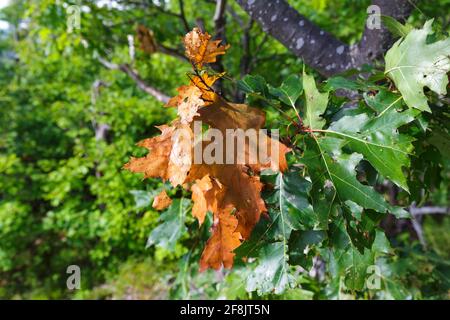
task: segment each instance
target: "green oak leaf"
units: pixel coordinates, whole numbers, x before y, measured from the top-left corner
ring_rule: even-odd
[[[329,265],[329,271],[335,279],[343,279],[347,290],[362,290],[373,273],[371,271],[377,260],[392,252],[389,242],[384,234],[384,232],[378,229],[375,230],[375,239],[371,247],[360,250],[352,244],[352,240],[346,230],[346,224],[344,219],[338,219],[331,226],[329,234],[331,248],[322,250],[325,252],[325,258]]]
[[[249,291],[257,290],[260,294],[275,291],[275,293],[281,293],[293,283],[292,277],[289,273],[288,262],[289,258],[288,249],[288,244],[292,231],[303,229],[306,227],[312,227],[316,224],[314,211],[308,199],[311,188],[311,183],[302,177],[299,171],[294,169],[285,173],[280,173],[275,176],[274,187],[274,191],[265,199],[268,205],[270,217],[270,222],[268,222],[263,217],[253,232],[252,237],[236,250],[237,256],[258,252],[257,260],[259,264],[252,275],[248,278],[247,287]]]
[[[135,208],[138,209],[146,208],[151,206],[152,200],[157,193],[157,191],[134,190],[133,190],[130,190],[130,194],[132,194],[134,198],[135,204]]]
[[[329,93],[320,93],[317,89],[314,78],[313,76],[307,75],[304,71],[303,76],[303,88],[305,93],[306,103],[305,111],[304,124],[311,129],[322,129],[325,124],[325,120],[321,118],[321,115],[324,114],[328,104],[328,99]]]
[[[190,269],[192,255],[192,251],[190,251],[181,257],[177,264],[180,272],[178,272],[176,277],[170,288],[170,295],[171,299],[189,299],[191,292],[189,285],[191,280]]]
[[[335,91],[339,89],[354,90],[354,91],[358,90],[362,90],[366,88],[367,87],[353,80],[340,76],[336,76],[328,79],[327,82],[325,89],[327,89],[327,91]]]
[[[413,26],[409,24],[405,24],[405,25],[401,23],[394,18],[390,16],[382,15],[381,18],[382,21],[384,26],[395,36],[400,37],[405,37],[413,30]]]
[[[303,231],[301,230],[293,232],[289,242],[289,260],[290,264],[302,266],[305,270],[310,270],[313,264],[312,258],[315,253],[313,248],[320,245],[327,237],[326,232],[318,230],[309,230]]]
[[[292,288],[295,284],[295,278],[290,274],[288,262],[288,251],[287,244],[283,242],[273,242],[275,243],[268,244],[261,248],[259,254],[259,263],[252,274],[248,278],[246,287],[247,291],[251,292],[256,290],[259,295],[271,293],[279,294],[283,293],[286,289]]]
[[[168,250],[173,251],[177,242],[187,230],[185,223],[186,214],[188,210],[190,202],[189,200],[182,198],[173,200],[172,204],[166,211],[162,213],[159,219],[162,223],[152,230],[147,242],[147,248],[154,245]]]
[[[262,77],[258,75],[246,75],[243,79],[238,81],[237,84],[238,88],[245,93],[249,94],[254,93],[261,94],[265,97],[266,97],[268,92],[266,80]]]
[[[332,185],[336,191],[336,200],[342,204],[349,200],[357,204],[365,209],[371,209],[381,213],[385,213],[390,212],[400,218],[408,217],[409,215],[406,211],[393,207],[386,202],[382,195],[378,193],[370,186],[364,185],[357,180],[355,168],[363,158],[362,155],[357,153],[349,154],[342,153],[342,149],[346,142],[345,140],[332,137],[318,137],[314,136],[305,140],[306,144],[306,149],[302,161],[307,167],[312,180],[313,185],[317,184],[321,186]]]
[[[274,240],[280,239],[288,239],[292,230],[304,229],[304,227],[313,228],[318,222],[312,206],[309,202],[308,195],[311,189],[311,182],[301,177],[299,170],[292,170],[285,173],[279,173],[276,177],[275,185],[273,194],[265,199],[269,207],[269,211],[272,221],[273,226],[268,231],[270,235],[274,237]]]
[[[319,223],[317,216],[308,200],[308,196],[311,189],[311,183],[307,180],[300,176],[300,171],[293,169],[285,173],[274,174],[270,175],[270,184],[273,184],[274,190],[268,194],[264,195],[268,208],[270,219],[262,217],[252,232],[251,237],[234,251],[238,257],[254,257],[256,252],[265,244],[276,241],[282,241],[287,243],[292,231],[308,228],[312,228]],[[265,175],[267,180],[269,175]]]
[[[342,220],[338,220],[332,227],[330,231],[330,238],[332,246],[329,250],[328,263],[329,261],[331,272],[334,277],[340,279],[343,277],[346,289],[351,290],[363,290],[367,276],[367,271],[368,267],[374,264],[374,258],[370,250],[366,249],[361,253],[357,248],[352,245],[351,240],[345,229],[345,224]]]
[[[364,248],[371,248],[374,242],[376,233],[376,227],[381,219],[379,219],[380,215],[371,210],[363,210],[363,208],[350,201],[346,201],[342,208],[342,214],[345,220],[347,232],[351,239],[353,246],[357,248],[362,253],[364,252]]]
[[[396,109],[401,106],[401,98],[393,94],[386,91],[381,91],[374,97],[370,97],[366,96],[366,101],[369,106],[377,112],[377,116],[370,116],[364,112],[357,115],[345,116],[333,123],[328,130],[323,130],[328,134],[337,137],[346,141],[347,146],[353,151],[362,154],[367,161],[381,174],[392,181],[404,190],[409,191],[405,175],[402,168],[406,168],[410,167],[410,160],[409,156],[413,149],[412,143],[414,140],[408,136],[402,135],[397,132],[398,128],[413,121],[414,117],[415,111],[410,109],[399,113]]]
[[[302,81],[300,79],[297,75],[291,75],[283,82],[281,86],[277,88],[271,87],[269,89],[269,93],[273,96],[277,97],[281,101],[287,105],[291,106],[295,108],[295,104],[298,99],[302,93],[303,89],[302,85]]]
[[[413,297],[413,293],[408,290],[405,286],[405,284],[402,280],[400,275],[404,274],[404,269],[401,265],[404,261],[391,262],[385,257],[384,257],[377,260],[376,264],[380,271],[381,279],[383,290],[377,290],[376,293],[378,299],[385,300],[411,300]]]
[[[386,54],[385,58],[386,64],[385,74],[394,81],[404,100],[409,107],[425,111],[431,112],[424,91],[424,87],[427,87],[438,94],[445,95],[448,82],[447,74],[450,70],[450,38],[429,44],[427,44],[427,37],[433,33],[432,28],[433,20],[428,20],[422,29],[415,29],[409,32],[407,36],[398,40]]]

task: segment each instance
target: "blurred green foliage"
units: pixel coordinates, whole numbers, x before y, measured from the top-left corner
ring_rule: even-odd
[[[117,63],[129,63],[127,35],[134,35],[137,23],[143,23],[153,30],[158,43],[181,49],[180,39],[185,32],[177,19],[150,9],[119,9],[97,6],[94,1],[82,1],[81,30],[67,33],[66,6],[75,2],[50,0],[16,1],[1,11],[0,18],[10,23],[10,29],[0,31],[0,298],[164,298],[259,298],[246,292],[243,280],[250,269],[238,264],[232,272],[218,273],[210,271],[199,274],[196,266],[181,258],[186,253],[190,254],[189,243],[178,244],[172,251],[162,248],[146,248],[147,237],[158,224],[159,214],[148,206],[137,205],[131,191],[153,193],[163,186],[158,180],[141,181],[140,177],[120,170],[131,154],[142,155],[143,151],[133,145],[139,140],[154,135],[157,130],[153,127],[174,118],[174,112],[137,88],[136,84],[122,72],[105,69],[97,59],[101,56]],[[429,259],[406,234],[396,241],[411,244],[391,274],[404,280],[405,292],[394,292],[378,298],[432,298],[437,290],[429,276],[429,270],[440,270],[450,259],[449,220],[429,216],[425,220],[425,233],[434,254]],[[345,41],[355,42],[363,30],[365,11],[370,1],[330,0],[292,1],[291,4],[318,24]],[[251,44],[252,50],[260,50],[260,57],[251,71],[278,86],[286,76],[300,73],[303,67],[301,62],[273,39],[266,38],[255,23]],[[189,65],[173,57],[159,53],[149,56],[137,49],[134,66],[148,83],[171,95],[184,80]],[[302,288],[289,291],[280,297],[269,295],[261,298],[305,299],[337,297],[346,298],[345,293],[330,288],[306,274],[301,274]],[[227,41],[233,45],[223,64],[231,77],[240,79],[241,37],[236,20],[229,20],[227,27]],[[202,17],[207,30],[212,29],[214,6],[210,1],[186,1],[186,14],[193,24],[196,17]],[[440,7],[429,2],[421,6],[422,12],[415,12],[410,21],[423,23],[425,15],[448,23],[450,1],[440,0]],[[66,267],[73,264],[80,265],[82,272],[82,291],[71,292],[66,289]],[[448,167],[443,184],[434,196],[437,205],[447,205]],[[234,2],[230,1],[238,16],[245,21],[247,17]],[[96,136],[102,124],[109,128],[103,137]],[[179,10],[178,1],[167,1],[170,9]],[[236,85],[229,81],[228,92],[234,92]],[[275,124],[277,119],[269,113],[268,120]],[[173,195],[181,196],[181,190],[175,190]],[[207,233],[207,225],[198,231]]]

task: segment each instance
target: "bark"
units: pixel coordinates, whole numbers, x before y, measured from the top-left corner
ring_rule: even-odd
[[[371,30],[367,26],[360,42],[352,46],[344,43],[311,22],[294,9],[284,0],[236,0],[239,5],[254,19],[260,24],[264,31],[268,33],[280,42],[297,56],[302,58],[304,62],[325,76],[330,76],[353,68],[357,68],[364,64],[372,61],[382,55],[392,42],[389,32],[384,28]],[[380,7],[382,15],[388,15],[403,21],[412,12],[414,0],[373,0],[371,4]]]

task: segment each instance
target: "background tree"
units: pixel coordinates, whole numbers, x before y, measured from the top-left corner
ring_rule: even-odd
[[[333,97],[329,103],[337,110],[326,119],[341,117],[338,110],[342,103],[362,102],[370,91],[358,88],[374,71],[363,64],[382,65],[384,54],[395,39],[386,29],[370,30],[366,28],[367,8],[374,4],[381,8],[381,13],[405,21],[420,29],[429,18],[435,18],[436,37],[448,33],[449,1],[352,1],[348,0],[268,1],[190,1],[186,0],[154,1],[147,0],[87,1],[78,2],[49,0],[29,1],[15,0],[0,12],[0,18],[10,23],[0,36],[0,173],[0,296],[33,298],[88,297],[156,298],[163,297],[218,298],[279,297],[271,293],[247,292],[242,284],[257,266],[237,263],[232,271],[198,273],[199,245],[207,240],[210,220],[199,230],[190,214],[189,194],[179,189],[169,192],[193,234],[188,234],[180,227],[180,238],[168,247],[147,238],[170,214],[163,217],[150,207],[153,199],[165,185],[157,180],[147,180],[120,170],[131,154],[142,157],[146,151],[133,146],[136,141],[158,134],[154,127],[175,118],[175,109],[161,107],[175,93],[192,66],[185,57],[181,38],[196,26],[231,45],[227,54],[210,67],[217,72],[227,70],[227,76],[215,86],[225,99],[237,102],[246,101],[267,112],[267,128],[287,128],[287,122],[245,85],[266,79],[268,87],[277,88],[292,75],[313,74],[318,82],[329,80],[319,90],[333,87],[353,91],[351,98]],[[362,162],[357,170],[359,180],[371,185],[394,205],[413,203],[408,209],[416,217],[412,221],[386,216],[380,223],[398,254],[395,263],[384,264],[386,274],[397,276],[379,292],[343,290],[342,283],[330,280],[329,266],[315,254],[321,248],[322,232],[306,232],[312,253],[305,258],[310,271],[295,268],[293,273],[302,287],[284,291],[282,298],[408,298],[443,298],[448,294],[449,222],[448,217],[448,98],[430,94],[432,113],[415,120],[417,156],[412,158],[410,195],[390,181],[378,177],[367,163]],[[65,268],[71,264],[81,265],[83,275],[81,292],[68,292],[65,287]],[[81,28],[68,32],[68,6],[81,5]],[[350,83],[335,76],[346,70]],[[350,70],[356,67],[364,68],[362,76]],[[300,247],[303,234],[295,232]],[[427,122],[432,130],[419,131]],[[393,83],[379,83],[393,88]]]

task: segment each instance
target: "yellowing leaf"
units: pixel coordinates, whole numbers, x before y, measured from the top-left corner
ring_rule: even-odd
[[[217,56],[225,54],[226,51],[229,47],[229,45],[220,45],[221,40],[217,40],[211,41],[211,36],[207,32],[203,33],[200,29],[195,28],[184,37],[184,43],[186,50],[185,54],[193,64],[200,68],[206,63],[212,63],[216,62]]]

